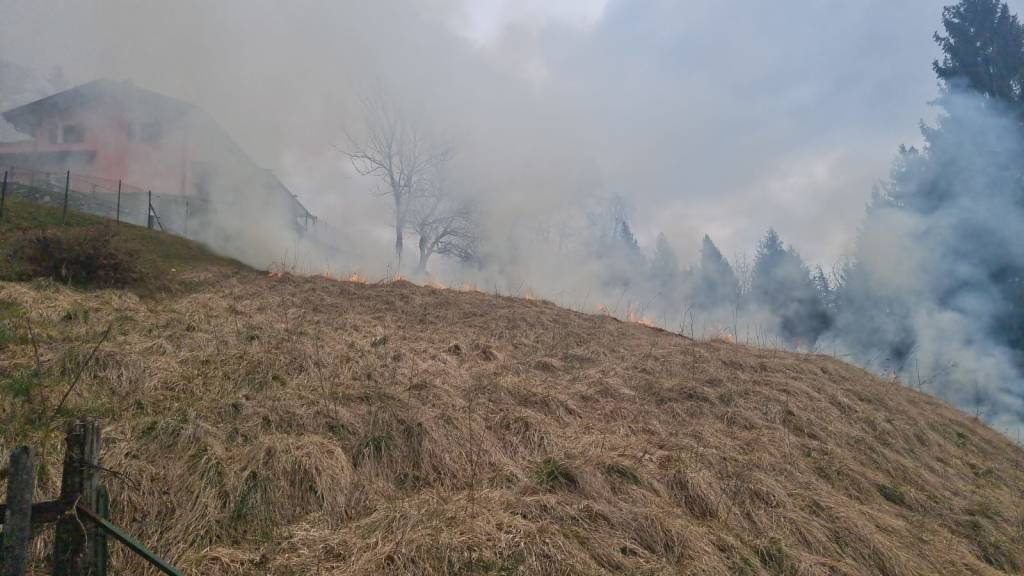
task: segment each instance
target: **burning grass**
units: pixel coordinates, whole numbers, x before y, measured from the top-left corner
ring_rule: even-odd
[[[40,499],[58,494],[59,419],[81,414],[106,418],[103,464],[123,476],[109,476],[115,521],[189,572],[214,575],[289,574],[998,574],[1024,570],[1024,454],[1005,438],[944,404],[830,358],[751,348],[721,341],[699,342],[629,322],[566,311],[544,301],[498,297],[474,290],[440,290],[399,282],[363,283],[205,268],[181,271],[201,288],[153,299],[122,290],[76,291],[52,282],[0,284],[0,449],[28,440],[41,447]],[[66,381],[111,321],[115,327],[55,422],[49,418]],[[113,562],[120,574],[152,574],[119,550]],[[36,376],[34,339],[43,368]]]

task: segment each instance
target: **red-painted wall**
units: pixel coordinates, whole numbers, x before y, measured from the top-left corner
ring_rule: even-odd
[[[124,111],[109,105],[99,104],[88,108],[53,114],[43,119],[32,139],[20,142],[0,144],[0,154],[11,153],[91,151],[96,155],[89,166],[47,166],[47,170],[58,171],[69,169],[74,173],[86,172],[88,176],[108,179],[112,181],[122,180],[127,184],[143,189],[151,189],[154,193],[191,195],[195,193],[191,170],[191,115],[183,112],[172,117],[154,118],[142,115],[132,118]],[[77,124],[83,128],[83,142],[71,144],[51,142],[51,130],[60,130],[63,124]],[[142,137],[142,125],[151,122],[159,123],[160,137],[154,141],[145,141]],[[130,138],[133,123],[136,137]]]

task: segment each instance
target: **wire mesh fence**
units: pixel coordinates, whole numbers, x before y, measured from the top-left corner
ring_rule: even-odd
[[[18,167],[6,169],[7,182],[6,195],[12,198],[20,198],[39,203],[67,206],[66,208],[115,220],[154,228],[185,237],[191,237],[197,229],[195,223],[211,210],[210,201],[199,197],[176,194],[167,194],[149,190],[118,180],[72,172],[50,172]]]

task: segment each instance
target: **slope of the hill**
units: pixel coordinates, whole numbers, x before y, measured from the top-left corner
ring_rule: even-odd
[[[95,415],[105,419],[104,459],[115,521],[191,574],[243,574],[559,574],[1001,574],[1024,570],[1024,453],[1004,437],[941,402],[828,357],[794,354],[720,342],[699,342],[640,325],[566,311],[546,302],[394,283],[357,284],[320,278],[275,277],[234,267],[176,270],[193,288],[157,297],[116,290],[80,291],[45,281],[0,283],[0,449],[29,440],[43,450],[39,499],[57,494],[61,418]],[[83,378],[56,420],[50,417],[58,399],[83,364]],[[150,574],[135,560],[117,551],[115,574]],[[112,334],[87,365],[88,352],[112,323]],[[43,370],[37,377],[34,338]]]

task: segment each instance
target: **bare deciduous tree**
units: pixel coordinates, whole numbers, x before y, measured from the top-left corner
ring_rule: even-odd
[[[449,255],[464,261],[470,261],[476,259],[479,234],[474,206],[468,198],[455,194],[449,189],[445,171],[447,163],[438,165],[427,192],[415,198],[410,210],[411,225],[419,236],[419,260],[416,270],[417,275],[425,273],[428,260],[434,254]]]
[[[409,221],[409,213],[418,196],[428,194],[431,177],[444,168],[451,156],[451,148],[430,139],[420,125],[413,121],[395,105],[381,95],[362,99],[365,127],[365,133],[360,137],[348,136],[350,148],[345,151],[357,173],[376,177],[382,181],[384,186],[380,193],[391,197],[393,202],[395,235],[395,248],[398,268],[400,271],[403,248],[404,233]]]

